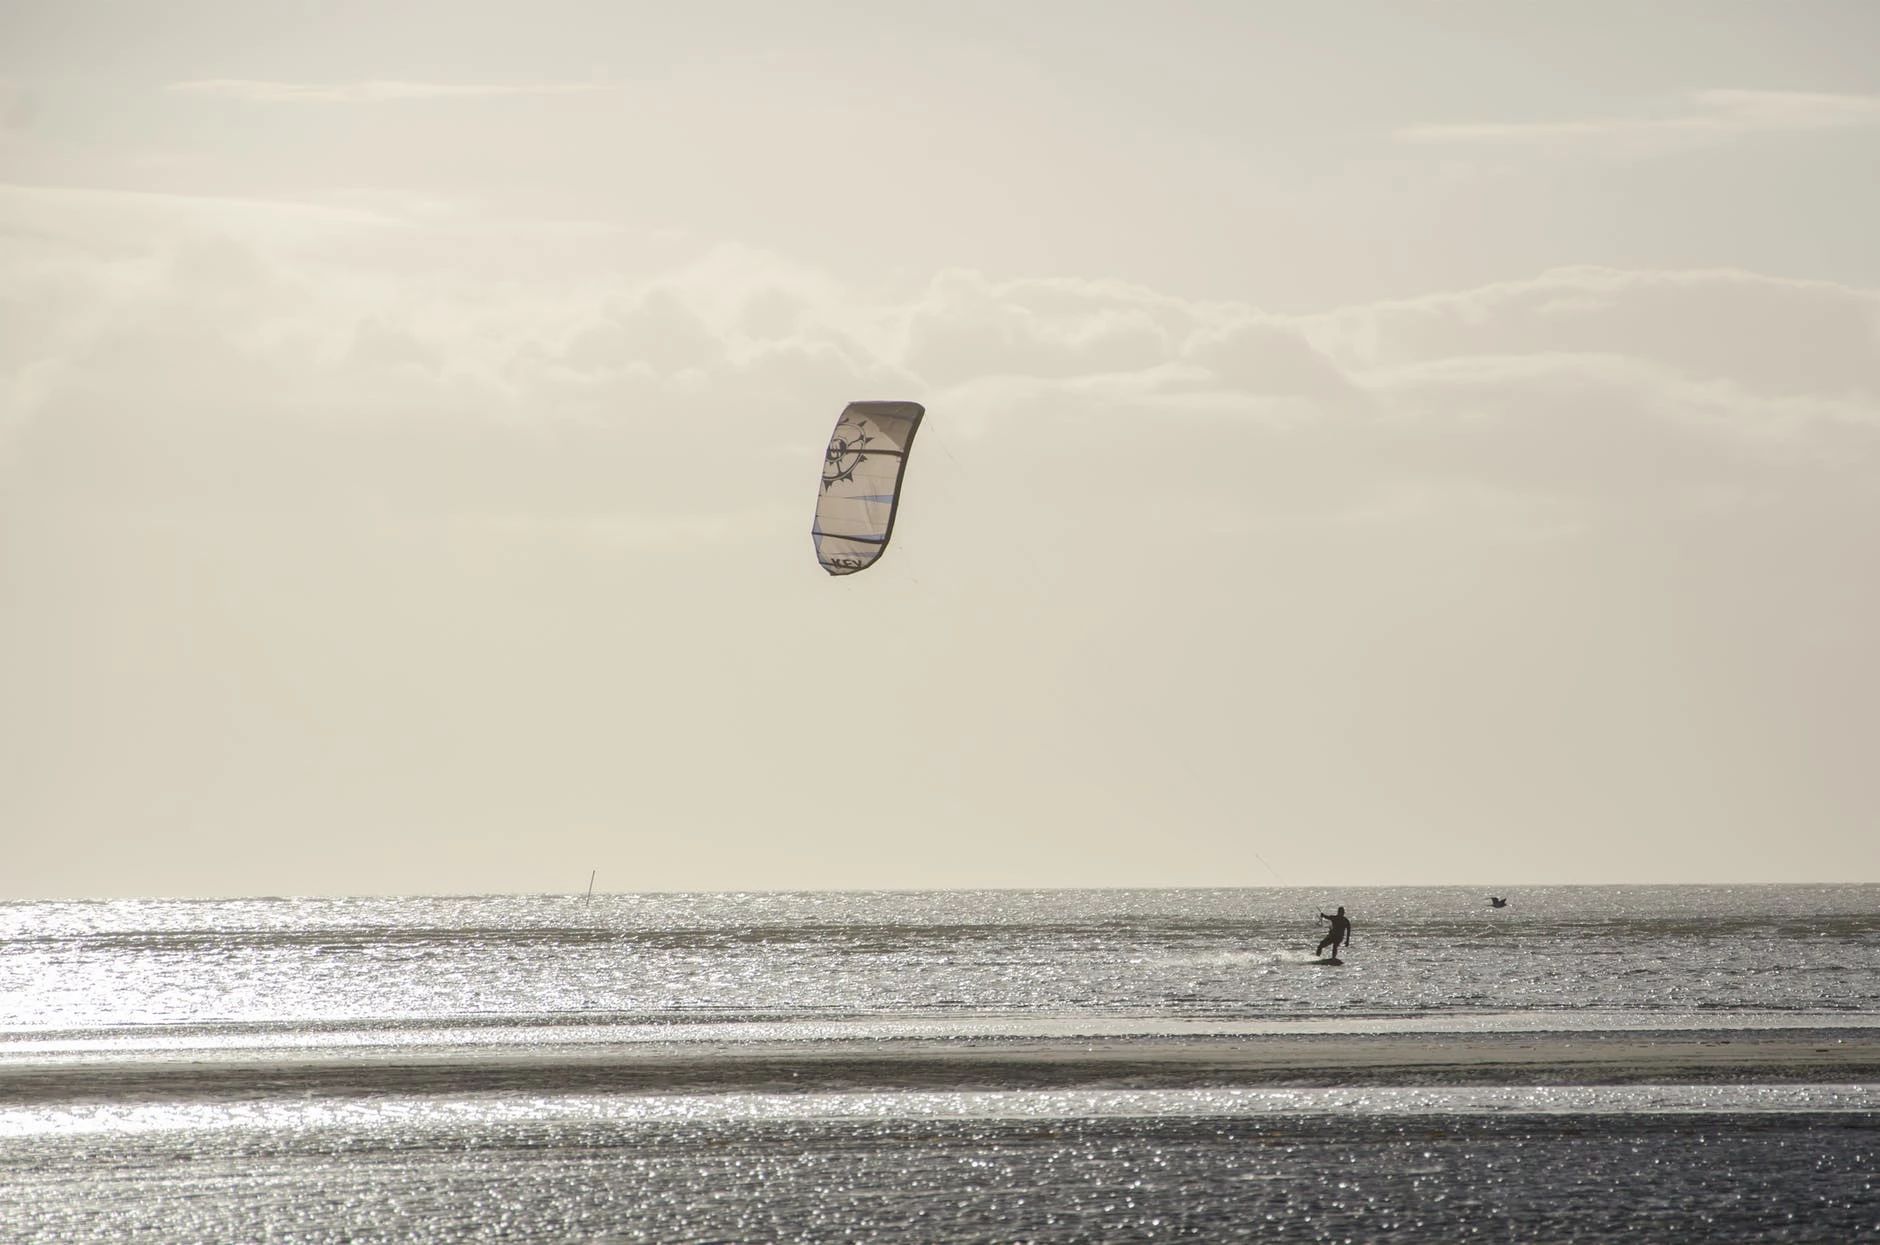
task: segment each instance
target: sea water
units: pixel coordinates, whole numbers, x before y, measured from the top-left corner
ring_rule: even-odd
[[[737,1052],[746,1067],[773,1051],[1038,1038],[1101,1041],[1260,1033],[1791,1032],[1866,1036],[1880,1025],[1880,886],[1525,888],[1496,910],[1477,889],[1036,891],[100,901],[0,904],[0,1240],[344,1240],[1227,1239],[1278,1234],[1293,1239],[1847,1239],[1879,1230],[1880,1089],[1868,1084],[1446,1085],[1339,1087],[789,1087],[704,1080],[659,1091],[568,1075],[556,1057],[627,1051]],[[1355,922],[1344,968],[1317,967],[1311,952],[1335,903]]]

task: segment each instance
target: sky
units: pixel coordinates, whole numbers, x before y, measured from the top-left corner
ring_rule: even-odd
[[[1880,870],[1880,5],[1849,3],[976,3],[103,3],[13,0],[0,10],[0,897],[558,892],[796,888],[1864,881]],[[927,406],[889,553],[863,575],[824,576],[808,538],[824,443],[844,403],[906,398]]]

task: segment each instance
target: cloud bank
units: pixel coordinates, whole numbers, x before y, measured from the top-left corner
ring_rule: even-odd
[[[204,79],[170,83],[164,88],[172,94],[263,103],[320,103],[361,104],[404,101],[576,95],[610,89],[599,83],[534,82],[508,83],[460,83],[383,80],[329,83],[304,83],[243,79]]]
[[[1297,453],[1352,453],[1381,491],[1457,481],[1556,503],[1562,490],[1674,500],[1686,487],[1710,499],[1799,483],[1870,455],[1880,401],[1880,301],[1875,292],[1733,271],[1554,270],[1522,281],[1300,316],[1276,316],[1242,304],[1197,302],[1119,283],[1065,278],[1003,280],[951,270],[900,299],[869,299],[782,258],[710,248],[636,279],[596,277],[554,257],[522,233],[498,241],[519,265],[541,264],[527,290],[464,275],[438,223],[325,208],[127,196],[117,201],[14,188],[0,202],[40,233],[10,237],[3,253],[13,304],[54,310],[16,316],[5,347],[4,453],[45,473],[64,455],[111,455],[124,436],[210,436],[217,417],[313,448],[350,436],[394,447],[436,436],[492,454],[477,474],[492,482],[510,465],[496,445],[554,435],[663,446],[705,421],[740,475],[759,472],[849,397],[903,393],[927,400],[966,436],[1009,440],[1074,434],[1119,455],[1133,441],[1205,437],[1262,461]],[[617,488],[612,506],[666,505],[664,493]],[[205,454],[120,464],[156,489],[159,467]],[[1255,492],[1237,503],[1249,515],[1263,505]]]
[[[1753,134],[1798,133],[1839,130],[1880,126],[1880,95],[1718,89],[1693,92],[1687,100],[1689,110],[1665,116],[1607,117],[1558,121],[1450,123],[1413,125],[1396,131],[1400,141],[1416,144],[1462,144],[1541,145],[1711,141]]]

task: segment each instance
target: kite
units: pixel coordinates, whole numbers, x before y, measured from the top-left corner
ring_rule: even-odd
[[[843,576],[869,568],[883,555],[892,535],[900,490],[913,440],[925,410],[920,404],[902,401],[851,402],[842,412],[826,448],[812,534],[818,560],[829,575]]]

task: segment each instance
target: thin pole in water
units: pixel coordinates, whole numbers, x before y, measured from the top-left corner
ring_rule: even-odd
[[[597,870],[591,870],[589,886],[587,890],[586,899],[591,901],[592,894],[595,877]]]

